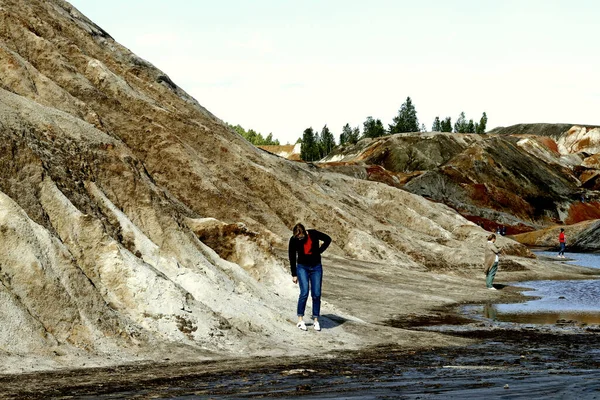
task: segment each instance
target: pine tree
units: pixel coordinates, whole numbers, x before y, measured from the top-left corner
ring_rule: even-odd
[[[461,112],[457,121],[454,125],[454,132],[457,133],[466,133],[468,128],[468,123],[466,120],[465,113]]]
[[[248,141],[256,146],[265,145],[278,145],[281,143],[277,140],[273,140],[273,136],[271,132],[265,139],[260,133],[259,133],[251,129],[247,131],[241,126],[239,124],[235,126],[231,125],[232,124],[227,124],[230,128],[243,137]]]
[[[486,112],[483,112],[483,114],[477,127],[476,132],[476,133],[480,134],[484,134],[486,131],[487,121],[487,117]]]
[[[353,129],[353,127],[352,129],[348,123],[342,128],[342,132],[340,135],[340,145],[350,144],[354,144],[359,140],[360,136],[360,129],[357,127]]]
[[[340,135],[340,145],[344,145],[348,143],[350,138],[352,134],[352,129],[349,124],[348,122],[342,129],[342,133]]]
[[[476,129],[476,127],[473,120],[471,118],[467,124],[466,133],[475,133]]]
[[[386,134],[382,123],[380,119],[375,120],[369,115],[366,120],[363,124],[363,133],[364,137],[369,138],[375,138],[383,136]]]
[[[307,161],[316,161],[319,157],[318,143],[316,142],[316,138],[312,127],[306,129],[303,133],[301,145],[301,152],[300,156],[302,160]]]
[[[356,144],[359,140],[361,135],[359,125],[352,130],[352,134],[351,135],[348,139],[348,143],[352,144]]]
[[[446,117],[441,123],[441,131],[444,132],[452,132],[452,128],[451,117]]]
[[[335,140],[334,136],[326,125],[322,128],[322,129],[320,137],[321,141],[322,154],[320,158],[324,157],[332,151],[335,146]]]
[[[442,125],[438,115],[436,116],[433,123],[432,128],[432,132],[442,132]]]
[[[319,132],[314,132],[315,150],[316,154],[312,161],[315,160],[322,158],[322,153],[323,153],[321,136],[320,136]]]
[[[417,113],[415,108],[410,97],[407,97],[406,101],[402,104],[397,116],[393,118],[393,124],[389,125],[389,130],[390,134],[405,132],[419,132],[419,123],[417,117]]]

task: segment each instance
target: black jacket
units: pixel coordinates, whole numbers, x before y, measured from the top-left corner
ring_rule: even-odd
[[[297,271],[296,267],[297,263],[308,266],[315,266],[321,264],[321,254],[327,249],[331,242],[331,238],[327,235],[319,231],[312,229],[307,230],[307,232],[310,237],[312,242],[310,254],[304,254],[304,244],[306,239],[301,241],[292,236],[289,241],[288,251],[292,277],[293,276],[297,276]],[[318,243],[322,241],[322,246]]]

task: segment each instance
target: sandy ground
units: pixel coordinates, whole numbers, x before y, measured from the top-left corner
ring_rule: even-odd
[[[384,264],[325,258],[324,300],[321,332],[297,332],[315,339],[313,347],[305,344],[287,357],[276,351],[272,357],[215,358],[211,360],[175,357],[162,363],[137,363],[119,366],[0,376],[1,398],[94,398],[98,396],[134,398],[186,396],[281,397],[301,395],[310,398],[339,397],[372,398],[376,396],[400,395],[406,398],[416,398],[424,393],[473,397],[501,387],[502,392],[519,386],[519,396],[544,393],[549,382],[561,382],[563,389],[576,381],[581,394],[598,389],[590,383],[600,375],[593,369],[600,365],[600,355],[593,351],[600,342],[599,329],[590,326],[585,329],[557,327],[533,329],[515,325],[501,328],[469,320],[458,314],[457,308],[463,304],[516,301],[522,299],[519,288],[502,283],[533,279],[590,279],[599,271],[565,265],[551,258],[537,261],[522,259],[516,260],[528,266],[526,270],[499,272],[496,281],[498,292],[485,289],[483,279],[468,271],[446,271],[442,274],[420,271],[392,270]],[[355,342],[342,349],[336,342],[337,334],[356,337]]]
[[[597,350],[600,340],[599,327],[542,327],[537,329],[514,326],[502,329],[484,324],[471,324],[452,327],[439,327],[447,336],[469,340],[471,345],[413,350],[390,344],[360,350],[321,355],[307,354],[303,357],[287,357],[238,360],[222,360],[198,363],[141,364],[118,367],[36,374],[0,378],[3,398],[126,398],[131,399],[164,398],[344,398],[367,399],[395,398],[412,399],[443,398],[573,398],[596,398],[600,396],[600,355]],[[412,326],[416,330],[433,328]]]

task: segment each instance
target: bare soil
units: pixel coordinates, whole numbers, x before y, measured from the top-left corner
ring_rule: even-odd
[[[65,398],[286,398],[294,397],[313,398],[430,398],[478,398],[485,396],[516,398],[576,396],[588,398],[600,398],[600,352],[596,351],[600,342],[600,337],[593,329],[581,331],[524,329],[515,325],[514,329],[480,328],[459,329],[445,334],[476,340],[472,345],[420,350],[408,350],[391,345],[371,347],[363,350],[314,355],[308,351],[305,357],[266,358],[188,363],[143,364],[117,367],[0,377],[1,398],[27,398],[32,399]]]
[[[524,299],[518,286],[501,283],[535,279],[594,279],[599,271],[565,265],[561,262],[541,265],[539,260],[514,258],[528,268],[515,270],[501,270],[496,279],[497,292],[485,289],[483,277],[468,271],[441,269],[439,273],[394,268],[386,264],[325,257],[322,331],[296,332],[305,336],[300,348],[283,356],[277,351],[270,357],[255,357],[250,354],[240,358],[216,357],[209,361],[184,361],[176,356],[165,362],[135,363],[111,367],[65,370],[0,376],[0,398],[48,399],[53,398],[129,398],[287,398],[301,396],[307,398],[421,398],[434,397],[475,398],[492,395],[522,398],[574,395],[589,398],[600,395],[600,360],[598,327],[553,326],[530,329],[517,324],[498,324],[467,319],[458,311],[462,305],[479,303],[517,301]],[[347,341],[344,346],[337,343],[344,334]]]

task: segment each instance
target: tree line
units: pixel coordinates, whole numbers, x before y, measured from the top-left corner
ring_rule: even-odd
[[[273,138],[272,133],[269,133],[265,139],[262,134],[251,129],[250,128],[247,132],[242,126],[238,125],[234,126],[228,123],[227,122],[227,126],[234,131],[239,134],[252,144],[256,146],[265,145],[280,145],[279,140]]]
[[[405,102],[401,106],[398,112],[386,129],[381,120],[368,116],[362,125],[362,134],[360,126],[351,127],[349,123],[345,124],[339,137],[339,145],[349,145],[357,143],[362,138],[375,138],[391,134],[413,132],[426,132],[427,129],[424,124],[419,124],[416,109],[410,97],[407,97]],[[321,159],[330,153],[336,146],[335,137],[326,124],[320,132],[316,132],[312,127],[305,129],[302,136],[297,142],[301,142],[301,159],[305,161],[315,161]],[[456,122],[452,124],[451,117],[446,117],[442,120],[436,115],[430,131],[439,132],[472,133],[484,134],[486,130],[487,116],[484,111],[478,123],[471,119],[467,120],[465,113],[461,112]],[[256,146],[265,145],[280,145],[280,141],[274,138],[270,132],[266,137],[252,129],[246,130],[239,125],[226,125]]]
[[[397,114],[386,130],[380,119],[375,119],[371,116],[367,117],[363,124],[362,135],[359,126],[351,127],[348,123],[343,127],[339,139],[339,145],[355,144],[362,138],[375,138],[391,134],[413,132],[426,132],[427,129],[424,124],[419,125],[416,109],[410,97],[407,97],[406,101],[402,104]],[[298,141],[301,142],[301,159],[305,161],[316,161],[326,156],[336,147],[335,138],[326,124],[320,133],[314,131],[312,127],[305,129],[302,136]],[[478,123],[471,119],[467,120],[465,113],[461,112],[456,122],[452,125],[451,117],[446,117],[442,120],[436,115],[430,131],[439,132],[472,133],[485,134],[488,117],[484,111]]]

